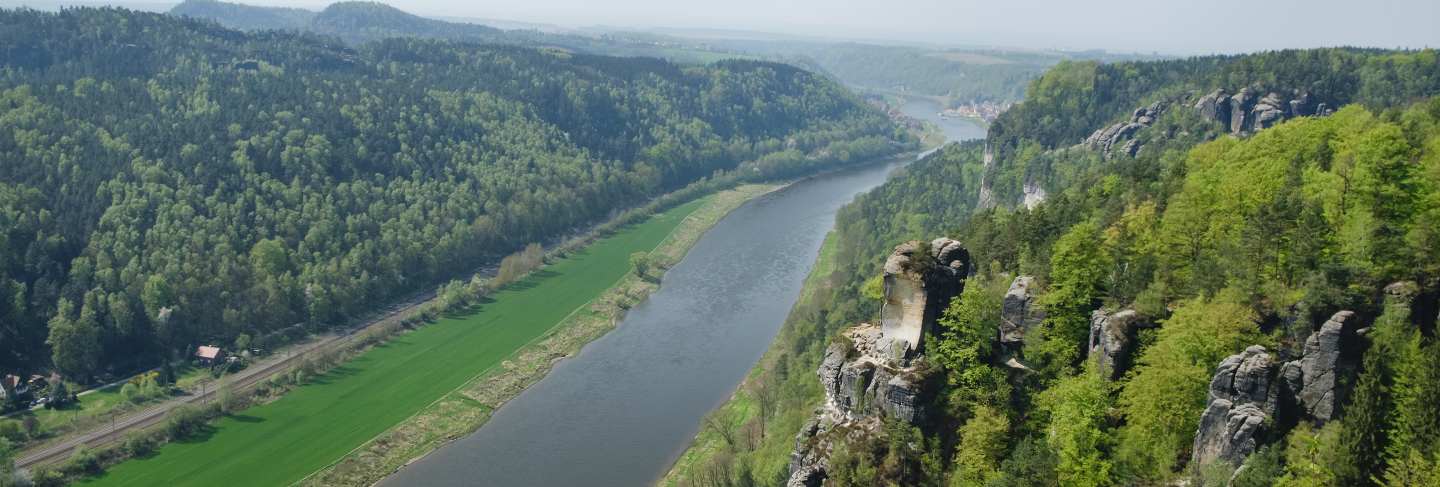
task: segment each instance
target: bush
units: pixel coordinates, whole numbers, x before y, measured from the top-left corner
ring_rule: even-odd
[[[158,445],[158,439],[151,434],[140,432],[133,432],[127,435],[123,443],[123,450],[133,457],[144,457],[153,453]]]
[[[76,449],[72,455],[62,466],[60,470],[71,475],[91,475],[98,474],[102,470],[99,457],[84,446],[81,446]]]
[[[31,471],[31,485],[34,487],[61,487],[67,484],[65,476],[55,468],[42,466],[36,468]]]
[[[205,423],[205,415],[201,410],[189,405],[183,405],[174,409],[167,415],[166,426],[166,431],[171,439],[182,439],[190,437],[199,432]]]
[[[0,422],[0,437],[15,443],[23,442],[27,437],[19,422],[11,421]]]

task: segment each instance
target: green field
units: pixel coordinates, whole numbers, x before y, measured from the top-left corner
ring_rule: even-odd
[[[485,370],[500,363],[520,347],[540,337],[576,309],[597,296],[629,272],[628,256],[634,251],[654,249],[688,215],[709,199],[703,198],[665,212],[601,240],[496,293],[473,312],[446,318],[398,337],[363,354],[272,403],[246,410],[217,422],[212,433],[199,440],[168,444],[151,457],[121,463],[88,483],[96,485],[155,486],[196,485],[288,485],[333,462]]]

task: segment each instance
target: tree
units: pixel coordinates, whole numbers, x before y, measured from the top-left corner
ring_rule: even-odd
[[[99,326],[92,311],[87,306],[75,316],[74,305],[67,300],[62,300],[58,312],[50,323],[50,335],[48,342],[52,350],[52,360],[59,371],[67,377],[87,381],[98,368],[102,353]]]
[[[637,276],[644,278],[648,278],[648,275],[651,264],[651,260],[648,253],[644,251],[632,253],[630,256],[629,261]]]
[[[1052,250],[1049,288],[1040,301],[1047,313],[1042,339],[1036,341],[1034,360],[1038,359],[1045,371],[1054,374],[1070,369],[1080,358],[1080,348],[1088,336],[1090,315],[1102,295],[1104,279],[1110,275],[1111,264],[1102,247],[1099,227],[1094,221],[1087,221],[1074,226],[1056,241]]]
[[[1160,327],[1154,344],[1142,352],[1128,381],[1124,383],[1119,402],[1127,423],[1120,431],[1119,456],[1130,470],[1149,480],[1161,480],[1170,475],[1178,454],[1193,442],[1194,428],[1207,404],[1207,394],[1213,368],[1225,357],[1262,340],[1257,323],[1258,318],[1253,311],[1231,296],[1212,299],[1197,299],[1186,302]]]
[[[975,408],[971,418],[960,428],[959,435],[960,439],[954,458],[955,472],[950,485],[957,487],[975,487],[984,486],[1000,475],[999,467],[1007,448],[1007,440],[1010,426],[1009,419],[992,407],[982,405]]]
[[[1059,460],[1056,470],[1061,485],[1085,487],[1109,486],[1114,482],[1112,462],[1108,458],[1114,440],[1105,428],[1106,418],[1111,402],[1105,381],[1095,371],[1087,370],[1078,375],[1060,379],[1054,386],[1041,394],[1040,403],[1042,409],[1049,417],[1046,436],[1048,445],[1056,451]]]

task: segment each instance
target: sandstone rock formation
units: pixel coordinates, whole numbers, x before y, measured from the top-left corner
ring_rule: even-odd
[[[1302,357],[1298,360],[1288,362],[1283,366],[1281,375],[1289,390],[1295,395],[1296,403],[1303,409],[1303,413],[1318,424],[1323,424],[1334,417],[1337,397],[1342,392],[1336,389],[1340,365],[1342,340],[1347,332],[1354,332],[1353,318],[1355,313],[1341,310],[1324,323],[1320,329],[1312,333],[1305,341]]]
[[[952,299],[960,293],[971,266],[968,251],[956,241],[942,238],[923,246],[920,242],[908,242],[897,247],[885,263],[885,292],[881,324],[861,324],[843,331],[840,339],[830,345],[817,373],[826,397],[825,403],[797,436],[794,451],[791,456],[789,486],[818,486],[823,483],[831,449],[836,442],[880,433],[885,419],[895,419],[913,424],[923,421],[926,415],[925,405],[938,385],[932,381],[938,377],[922,355],[926,335],[933,332],[935,322]]]
[[[1146,107],[1137,108],[1128,121],[1116,123],[1108,127],[1097,130],[1084,140],[1082,144],[1086,147],[1100,152],[1107,159],[1115,156],[1117,152],[1132,157],[1136,155],[1141,147],[1138,141],[1133,139],[1137,132],[1153,124],[1161,114],[1165,106],[1163,102],[1156,102]]]
[[[1018,276],[1013,281],[1002,302],[1001,321],[999,325],[999,341],[1002,345],[1015,344],[1022,342],[1026,332],[1039,324],[1044,318],[1044,313],[1035,302],[1036,297],[1031,289],[1035,279],[1031,276]]]
[[[1228,357],[1221,362],[1210,384],[1207,407],[1202,415],[1193,443],[1191,466],[1201,466],[1224,460],[1238,467],[1256,448],[1266,422],[1275,412],[1279,389],[1274,382],[1275,363],[1265,347],[1254,345],[1239,354]]]
[[[1314,96],[1306,91],[1299,91],[1287,97],[1273,91],[1260,97],[1253,89],[1247,87],[1232,95],[1223,89],[1218,89],[1197,99],[1192,108],[1203,118],[1216,121],[1227,127],[1232,134],[1240,135],[1268,128],[1288,118],[1316,115],[1327,115],[1333,112],[1323,103],[1317,103]]]
[[[881,314],[880,336],[876,340],[878,352],[895,359],[904,360],[921,351],[925,334],[953,297],[959,294],[964,277],[969,273],[969,253],[957,242],[947,238],[938,238],[927,247],[915,241],[905,243],[896,247],[884,265],[884,301]]]
[[[1102,309],[1092,313],[1088,350],[1088,357],[1095,362],[1100,373],[1111,380],[1115,380],[1121,377],[1131,364],[1135,333],[1137,329],[1154,326],[1133,310],[1125,310],[1111,314]]]

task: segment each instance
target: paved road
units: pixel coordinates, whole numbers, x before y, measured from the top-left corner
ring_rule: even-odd
[[[67,459],[79,445],[95,448],[123,438],[128,432],[162,423],[169,411],[181,405],[206,403],[214,398],[222,384],[208,384],[200,391],[189,391],[159,404],[115,418],[112,423],[71,434],[61,440],[37,446],[20,454],[15,461],[16,468],[23,469]],[[359,331],[397,321],[433,297],[434,292],[428,292],[391,307],[390,310],[347,329],[318,336],[310,341],[292,346],[283,353],[278,352],[222,380],[237,392],[246,391],[280,371],[286,370],[295,365],[311,352],[332,349],[343,345]]]

